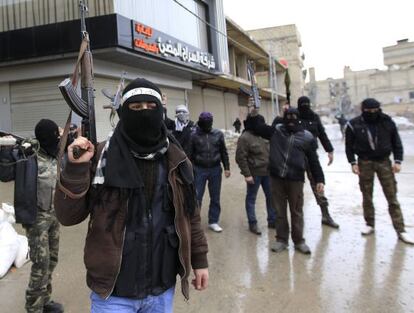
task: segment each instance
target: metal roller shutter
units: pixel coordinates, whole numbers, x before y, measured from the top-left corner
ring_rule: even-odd
[[[96,121],[97,135],[98,141],[102,141],[106,139],[109,133],[112,129],[109,118],[110,114],[110,109],[103,109],[103,106],[110,104],[110,100],[102,94],[101,90],[105,88],[114,93],[119,83],[119,80],[110,78],[95,77],[94,85],[95,91],[95,111]],[[115,122],[116,124],[118,120],[116,117]]]
[[[63,127],[67,119],[69,108],[66,104],[57,86],[64,78],[54,78],[52,79],[44,79],[10,83],[12,131],[23,136],[32,136],[34,133],[34,128],[38,121],[43,118],[47,118],[56,122],[59,126]]]

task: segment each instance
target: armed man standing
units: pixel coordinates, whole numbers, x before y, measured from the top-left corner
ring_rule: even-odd
[[[37,181],[37,212],[35,224],[24,224],[29,243],[30,251],[30,258],[33,263],[31,270],[29,285],[26,291],[26,309],[28,313],[40,312],[64,312],[62,304],[51,301],[52,285],[52,274],[58,262],[59,240],[59,225],[53,204],[53,199],[56,181],[57,162],[56,158],[59,139],[59,129],[55,122],[47,119],[41,119],[35,127],[35,135],[39,142],[40,146],[40,150],[37,156],[38,176]]]
[[[397,185],[394,173],[400,173],[403,156],[403,148],[397,128],[391,117],[383,113],[380,108],[380,104],[376,99],[368,98],[361,102],[361,108],[362,114],[349,121],[346,128],[346,142],[345,140],[347,158],[352,167],[352,172],[359,176],[359,183],[363,198],[363,208],[366,227],[361,231],[362,235],[369,235],[374,233],[375,229],[375,211],[373,203],[373,196],[374,176],[377,175],[388,203],[389,213],[391,217],[393,225],[399,239],[408,244],[414,244],[414,241],[405,230],[404,220],[399,203],[397,199]],[[395,160],[393,165],[390,159],[391,152]],[[356,154],[359,160],[354,159]]]
[[[321,122],[319,115],[314,112],[313,111],[310,106],[310,98],[303,96],[298,99],[297,105],[298,104],[299,117],[302,122],[303,127],[311,133],[315,137],[314,145],[315,153],[318,148],[317,139],[319,139],[324,149],[328,154],[329,161],[327,165],[331,165],[333,161],[333,147],[329,139]],[[328,200],[323,192],[318,192],[316,186],[315,180],[309,168],[307,168],[306,172],[313,192],[318,205],[320,206],[322,215],[322,224],[334,228],[339,228],[339,226],[330,215],[328,207],[329,205]]]
[[[189,299],[189,278],[192,268],[195,276],[192,283],[197,290],[206,289],[208,281],[207,243],[200,225],[200,216],[197,204],[191,163],[173,137],[168,134],[164,123],[160,89],[154,83],[142,78],[137,78],[126,86],[123,92],[120,120],[112,136],[105,142],[98,145],[96,154],[94,145],[84,137],[78,137],[68,148],[68,162],[61,175],[55,198],[57,216],[63,225],[75,225],[90,217],[84,252],[84,258],[87,271],[87,283],[91,291],[91,312],[121,312],[125,313],[148,312],[172,312],[173,300],[177,274],[181,275],[181,287],[184,298]],[[75,146],[87,151],[76,160],[73,153]]]

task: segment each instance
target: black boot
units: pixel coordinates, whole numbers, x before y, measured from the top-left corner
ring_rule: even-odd
[[[338,229],[339,228],[339,224],[336,223],[332,218],[329,213],[328,207],[321,207],[322,215],[322,224],[333,228]]]
[[[50,301],[50,302],[45,305],[44,304],[43,311],[45,313],[62,313],[64,312],[63,305],[59,303],[52,301]]]
[[[250,232],[251,232],[257,235],[261,235],[261,232],[256,223],[254,224],[249,224],[249,228]]]

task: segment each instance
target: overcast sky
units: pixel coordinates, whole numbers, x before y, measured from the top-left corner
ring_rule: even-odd
[[[373,68],[384,69],[382,47],[394,45],[398,39],[407,38],[414,42],[414,0],[341,0],[289,0],[285,1],[269,0],[223,0],[224,4],[225,14],[245,30],[289,24],[296,24],[301,35],[302,41],[302,50],[305,54],[305,68],[315,67],[317,81],[330,77],[335,78],[343,77],[343,66],[348,65],[354,70],[360,70]]]

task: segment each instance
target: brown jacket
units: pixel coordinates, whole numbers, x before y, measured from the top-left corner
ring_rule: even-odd
[[[100,201],[89,202],[90,196],[95,192],[95,188],[90,187],[91,178],[95,170],[98,158],[98,152],[91,163],[72,164],[68,162],[60,177],[63,188],[57,187],[55,197],[55,208],[58,219],[63,225],[68,226],[78,224],[90,216],[84,251],[84,261],[87,271],[87,283],[89,288],[104,298],[110,297],[120,270],[125,231],[125,219],[127,215],[127,201],[121,202],[115,192],[110,192],[107,187],[103,187],[102,194],[98,194],[100,199],[105,199],[104,203]],[[184,184],[177,167],[185,162],[186,166],[190,167],[192,174],[191,163],[181,149],[171,142],[167,152],[168,166],[168,180],[173,192],[173,202],[175,210],[175,225],[177,234],[179,238],[179,258],[181,266],[179,272],[181,279],[182,292],[185,298],[189,300],[189,286],[188,279],[191,269],[208,268],[207,256],[208,248],[206,239],[200,225],[200,208],[197,208],[193,216],[189,217],[184,208]],[[107,224],[113,218],[112,226],[108,231]],[[80,197],[73,194],[80,195],[88,190],[86,195]],[[65,192],[61,190],[66,188],[71,192]]]
[[[238,140],[237,144],[236,157],[236,161],[241,171],[241,174],[246,177],[253,176],[268,176],[269,152],[269,142],[261,137],[255,135],[249,131],[244,131]]]

